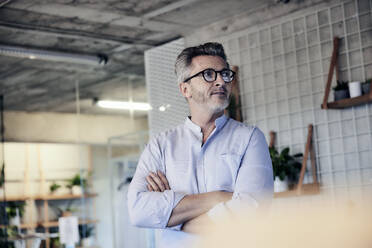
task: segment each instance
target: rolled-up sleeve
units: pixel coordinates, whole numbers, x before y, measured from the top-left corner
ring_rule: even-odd
[[[141,156],[134,176],[130,184],[127,197],[129,214],[132,224],[139,227],[154,228],[164,228],[166,227],[173,210],[179,202],[186,194],[174,192],[173,190],[166,190],[163,192],[149,192],[147,189],[147,185],[146,176],[148,176],[150,172],[155,172],[159,170],[164,172],[164,165],[162,162],[161,151],[158,143],[156,139],[152,139],[146,147]]]
[[[258,128],[254,128],[244,155],[243,156],[236,180],[233,195],[231,200],[222,204],[225,207],[216,206],[216,209],[211,208],[209,216],[221,216],[249,208],[264,208],[269,207],[273,197],[273,175],[272,164],[267,144],[263,133]]]

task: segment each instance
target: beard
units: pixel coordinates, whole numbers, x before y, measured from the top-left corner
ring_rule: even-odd
[[[226,92],[227,95],[220,95],[222,96],[214,95],[208,95],[208,96],[203,92],[196,89],[192,87],[192,97],[193,101],[202,106],[206,106],[211,112],[216,113],[223,111],[229,105],[230,101],[230,97],[227,91]]]

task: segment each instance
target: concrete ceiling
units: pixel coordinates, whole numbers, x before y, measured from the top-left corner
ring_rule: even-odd
[[[0,44],[64,52],[94,55],[103,54],[108,57],[108,63],[104,66],[85,65],[65,62],[55,62],[32,59],[18,58],[0,55],[0,94],[4,95],[5,110],[22,111],[76,112],[76,98],[79,97],[81,112],[93,114],[123,114],[123,112],[102,110],[93,105],[93,98],[120,100],[147,101],[145,86],[144,63],[144,51],[182,36],[189,35],[199,28],[243,12],[251,11],[273,2],[273,0],[232,0],[228,1],[218,0],[181,0],[177,1],[167,0],[61,0],[0,0]]]

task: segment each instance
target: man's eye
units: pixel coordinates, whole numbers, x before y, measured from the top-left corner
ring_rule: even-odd
[[[223,77],[229,78],[231,75],[230,71],[226,70],[224,71],[221,72],[221,73]]]
[[[209,70],[208,70],[204,72],[205,75],[209,77],[213,76],[213,71]]]

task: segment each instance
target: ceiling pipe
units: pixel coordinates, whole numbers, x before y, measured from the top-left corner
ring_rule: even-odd
[[[103,66],[107,64],[108,59],[106,55],[99,54],[97,55],[92,55],[72,53],[44,50],[38,49],[34,49],[18,46],[14,46],[4,45],[0,44],[0,55],[15,57],[33,59],[37,59],[50,61],[71,63],[84,64],[96,66]]]
[[[0,8],[4,6],[10,2],[12,0],[3,0],[5,1],[1,1],[0,4]]]

